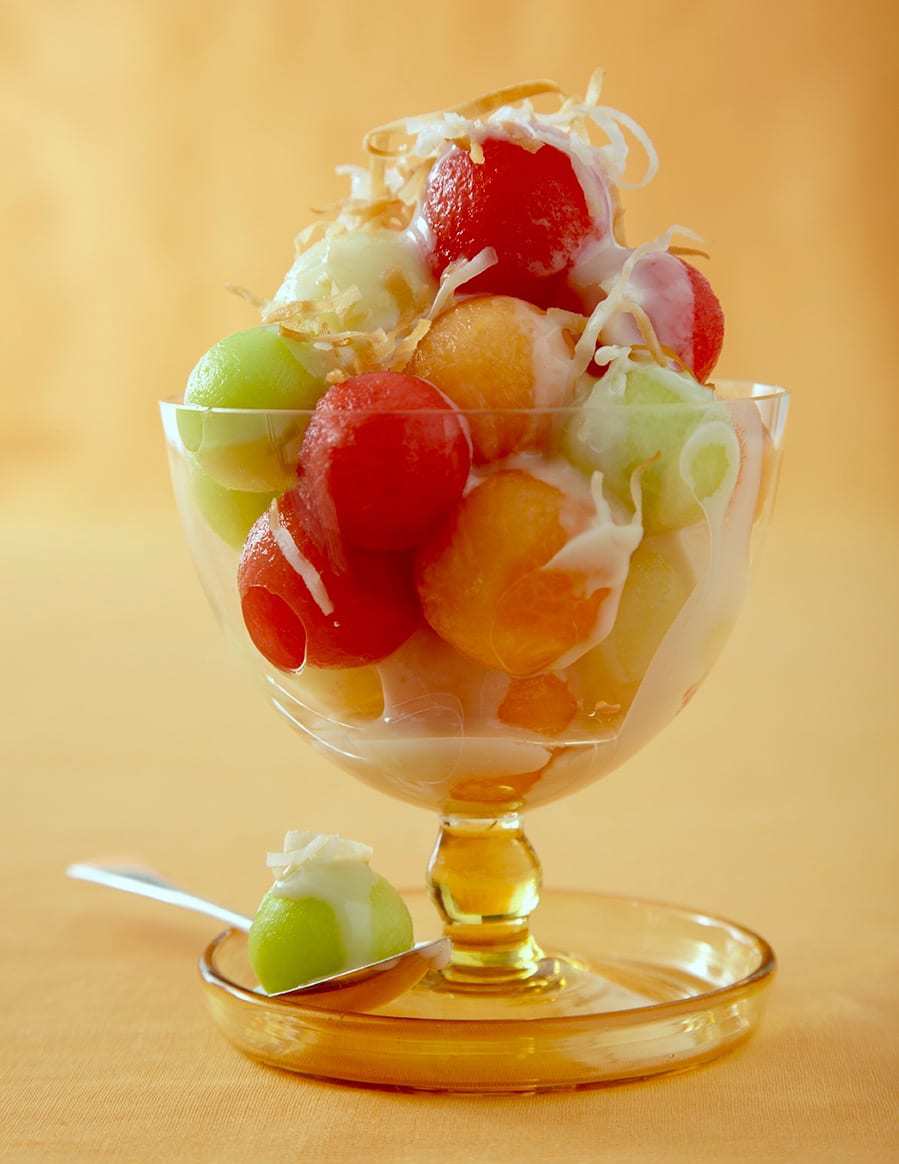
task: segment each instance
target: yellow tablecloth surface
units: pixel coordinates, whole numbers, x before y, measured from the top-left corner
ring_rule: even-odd
[[[4,331],[0,670],[0,1158],[18,1161],[641,1161],[896,1160],[897,927],[896,876],[897,663],[895,263],[883,259],[896,206],[890,154],[895,104],[895,12],[875,0],[849,7],[819,0],[647,0],[641,3],[245,4],[221,2],[41,5],[13,0],[0,9],[0,96],[10,140],[1,177],[7,262],[0,290]],[[369,125],[529,76],[551,75],[578,89],[595,63],[608,66],[608,99],[646,122],[663,152],[663,174],[648,192],[627,195],[629,235],[645,239],[675,220],[695,225],[714,242],[712,277],[729,312],[723,373],[781,380],[797,389],[781,502],[745,616],[711,680],[679,720],[616,775],[534,815],[529,827],[551,886],[578,886],[685,902],[740,919],[769,937],[782,962],[761,1034],[732,1056],[691,1074],[579,1094],[500,1099],[384,1094],[308,1082],[252,1064],[224,1042],[207,1017],[193,964],[215,923],[63,879],[66,862],[88,857],[141,857],[179,882],[249,911],[268,880],[261,858],[289,823],[336,831],[374,843],[382,869],[397,883],[420,884],[435,822],[331,769],[282,724],[228,659],[189,563],[170,501],[153,399],[177,392],[195,355],[219,335],[252,322],[251,312],[218,292],[228,278],[269,292],[289,260],[291,234],[339,189],[329,176]]]

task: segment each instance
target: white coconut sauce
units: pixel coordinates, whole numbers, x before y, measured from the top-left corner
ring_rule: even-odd
[[[686,267],[674,256],[665,251],[643,257],[636,265],[629,279],[627,294],[628,299],[643,309],[650,318],[658,340],[664,346],[691,358],[694,327],[694,292]],[[625,310],[614,315],[603,330],[604,340],[614,344],[634,344],[643,342],[640,331],[632,315]]]
[[[348,966],[359,966],[370,962],[373,936],[371,895],[376,878],[368,863],[372,855],[371,848],[335,837],[315,837],[311,834],[303,834],[314,837],[304,848],[279,854],[269,854],[268,863],[279,871],[272,890],[278,896],[294,900],[309,898],[321,900],[331,907],[335,914]],[[285,848],[292,848],[292,834],[285,837]]]
[[[561,328],[556,321],[545,315],[538,315],[523,307],[522,315],[532,342],[533,380],[533,407],[537,409],[549,409],[567,404],[570,399],[573,383],[571,351]]]
[[[657,650],[621,727],[616,764],[633,754],[677,713],[688,693],[700,682],[709,668],[709,639],[721,628],[729,626],[736,617],[748,582],[750,539],[761,476],[763,443],[761,419],[753,400],[731,401],[727,405],[743,455],[735,483],[731,474],[712,498],[697,499],[703,511],[708,535],[707,562],[697,584]]]
[[[630,520],[617,524],[603,492],[602,475],[598,470],[591,478],[591,491],[596,513],[585,530],[573,537],[542,569],[581,573],[585,579],[585,592],[589,595],[601,589],[609,591],[600,605],[593,631],[553,664],[557,669],[567,667],[605,639],[612,630],[629,570],[630,558],[643,539],[642,513],[639,480],[632,485],[635,512]]]

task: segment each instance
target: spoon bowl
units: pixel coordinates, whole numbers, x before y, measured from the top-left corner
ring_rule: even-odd
[[[295,1001],[303,1005],[323,1009],[359,1012],[370,1010],[395,1000],[417,984],[429,971],[442,969],[450,962],[451,944],[446,938],[416,943],[408,951],[322,979],[315,980],[290,990],[268,994],[259,988],[257,992],[265,997],[285,1001]],[[229,934],[226,930],[215,942],[224,941]]]
[[[381,1006],[399,997],[418,983],[428,972],[443,968],[450,960],[451,946],[447,938],[415,943],[409,950],[390,957],[301,985],[290,990],[269,994],[257,988],[259,995],[288,1002],[295,1001],[314,1008],[347,1011],[362,1011]],[[154,871],[139,867],[88,862],[79,862],[69,866],[65,873],[72,879],[86,881],[204,914],[226,922],[229,927],[212,945],[223,942],[233,930],[249,932],[251,919],[225,907],[178,888]]]

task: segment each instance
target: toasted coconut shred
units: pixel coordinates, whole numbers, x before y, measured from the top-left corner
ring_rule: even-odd
[[[442,275],[437,293],[428,314],[428,319],[434,319],[444,311],[453,301],[456,294],[461,287],[497,263],[496,252],[491,248],[484,248],[471,260],[461,260],[448,264]]]
[[[349,193],[295,237],[298,255],[323,240],[350,232],[384,230],[407,231],[421,242],[429,232],[419,210],[428,175],[436,160],[452,146],[467,150],[474,164],[484,162],[483,141],[499,136],[536,152],[546,143],[568,153],[592,215],[609,222],[613,240],[622,252],[620,188],[638,189],[648,184],[658,171],[658,157],[648,134],[629,115],[600,103],[604,73],[595,70],[581,99],[567,94],[552,80],[533,80],[496,90],[454,108],[399,119],[371,129],[362,140],[368,164],[338,166],[337,173],[349,180]],[[498,261],[492,247],[446,267],[429,305],[419,302],[400,271],[388,272],[383,282],[396,301],[400,318],[393,329],[364,330],[360,288],[331,286],[329,295],[316,300],[273,304],[240,287],[228,287],[259,309],[263,322],[277,324],[285,335],[312,342],[316,349],[332,352],[336,366],[327,376],[328,383],[339,383],[348,376],[374,370],[403,370],[435,319],[452,306],[469,282]],[[602,352],[627,353],[632,359],[649,359],[668,366],[676,357],[659,342],[647,314],[629,294],[630,277],[642,257],[663,250],[678,255],[705,255],[695,247],[671,245],[675,235],[692,242],[701,241],[692,231],[676,226],[630,252],[615,273],[601,284],[602,297],[589,318],[565,311],[565,328],[573,335],[572,374],[579,377]],[[618,311],[632,314],[642,341],[629,348],[599,348],[603,329]],[[629,139],[637,144],[645,157],[643,172],[636,180],[626,178],[631,148]],[[558,109],[538,113],[535,98],[558,99]],[[611,183],[611,194],[594,178],[599,169]],[[604,144],[595,144],[590,135],[597,131],[605,137]]]

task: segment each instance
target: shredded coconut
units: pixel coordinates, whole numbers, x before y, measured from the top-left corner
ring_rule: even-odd
[[[271,503],[269,514],[269,523],[274,538],[286,561],[302,580],[322,614],[327,616],[333,613],[335,608],[320,573],[314,567],[301,553],[288,529],[281,523],[277,499]]]
[[[658,155],[646,131],[630,115],[601,103],[604,73],[598,68],[590,77],[583,97],[566,94],[556,82],[542,79],[524,82],[490,92],[453,108],[400,118],[370,130],[362,140],[368,163],[337,166],[337,173],[349,180],[349,194],[296,236],[296,249],[301,254],[320,241],[353,231],[393,230],[405,232],[425,251],[431,240],[420,204],[432,165],[451,147],[466,149],[476,165],[484,162],[483,142],[490,137],[502,137],[533,151],[548,144],[568,154],[594,220],[604,225],[606,247],[595,270],[587,262],[583,276],[602,297],[587,320],[577,316],[569,328],[578,339],[572,359],[572,377],[579,377],[591,363],[605,328],[618,313],[631,314],[641,343],[631,344],[665,365],[675,358],[660,343],[647,314],[629,290],[629,279],[640,259],[659,250],[678,255],[705,254],[696,247],[671,245],[676,234],[692,242],[702,241],[688,229],[676,226],[632,251],[622,245],[619,188],[639,188],[651,181],[658,169]],[[359,320],[359,288],[333,288],[331,296],[320,300],[272,304],[241,288],[231,288],[260,308],[264,322],[278,323],[285,333],[336,353],[338,367],[329,374],[331,383],[344,376],[377,369],[402,370],[432,321],[451,305],[462,287],[498,261],[495,253],[489,248],[447,267],[429,306],[416,303],[398,287],[389,288],[400,306],[400,322],[390,332],[367,328]],[[635,143],[645,157],[641,176],[626,177]]]
[[[372,859],[373,851],[370,846],[343,838],[338,835],[321,834],[300,830],[290,830],[285,835],[282,852],[267,854],[266,863],[268,867],[276,870],[278,879],[283,880],[301,867],[307,867],[312,864],[326,864],[349,861],[367,863]]]
[[[492,246],[481,250],[477,255],[470,259],[457,260],[446,267],[442,275],[437,293],[428,314],[428,318],[433,320],[449,306],[460,287],[467,283],[497,263],[497,255]]]
[[[668,250],[675,235],[698,239],[698,235],[686,227],[675,225],[670,227],[658,237],[643,244],[631,251],[618,272],[601,283],[606,296],[600,300],[588,320],[575,349],[574,360],[574,372],[576,376],[582,374],[593,360],[600,334],[615,314],[629,306],[628,295],[631,275],[639,262],[649,255]],[[652,346],[658,349],[658,341],[652,333]],[[651,328],[647,318],[646,323]]]

